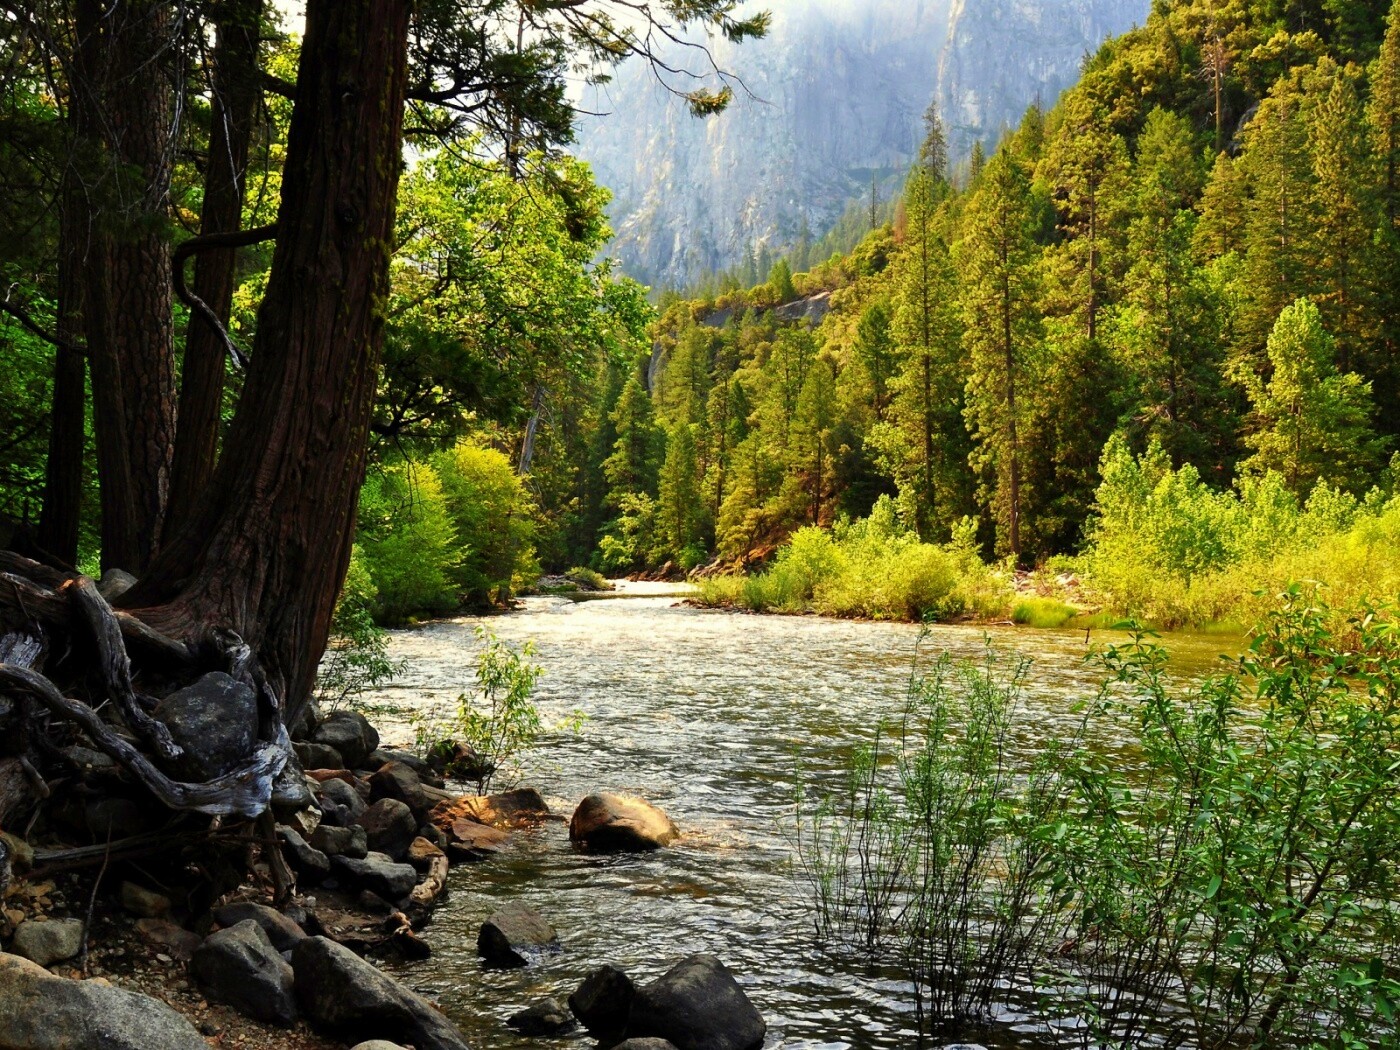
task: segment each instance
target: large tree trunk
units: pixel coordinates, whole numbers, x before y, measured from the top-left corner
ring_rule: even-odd
[[[241,229],[247,161],[257,107],[261,97],[258,49],[263,0],[227,0],[216,7],[217,41],[214,58],[212,119],[200,235],[231,233]],[[225,351],[222,335],[196,312],[189,321],[178,410],[178,439],[175,446],[164,533],[171,538],[191,515],[215,468],[224,389]],[[235,282],[236,249],[226,248],[201,252],[196,258],[193,292],[227,328]]]
[[[285,166],[277,243],[246,384],[214,477],[197,511],[121,604],[172,633],[188,636],[191,623],[226,627],[239,633],[257,653],[271,684],[286,698],[291,719],[309,694],[329,633],[332,609],[347,568],[378,375],[401,148],[410,0],[310,0]]]
[[[156,0],[129,0],[105,10],[93,0],[78,0],[79,45],[74,90],[89,113],[103,116],[90,124],[103,158],[102,183],[97,194],[93,246],[86,259],[85,318],[92,375],[102,510],[102,565],[138,572],[146,565],[158,542],[168,488],[175,424],[171,251],[168,232],[168,198],[176,141],[170,62],[178,47],[172,38],[170,5]]]
[[[77,176],[71,163],[65,175],[61,201],[56,332],[61,343],[56,348],[50,430],[43,505],[39,530],[39,543],[45,550],[72,565],[77,564],[83,488],[86,362],[74,348],[82,342],[82,269],[87,239]],[[70,102],[69,122],[75,143],[83,137],[79,109]]]

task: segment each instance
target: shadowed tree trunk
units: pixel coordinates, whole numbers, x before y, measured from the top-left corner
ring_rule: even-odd
[[[50,430],[43,505],[39,529],[39,543],[46,551],[74,566],[77,561],[81,518],[84,444],[86,361],[73,348],[82,343],[82,269],[87,239],[76,172],[71,163],[64,177],[60,210],[60,234],[58,268],[57,333],[60,343],[56,348]],[[82,137],[79,109],[70,101],[68,119],[74,142]]]
[[[227,0],[216,7],[217,42],[214,54],[212,119],[200,235],[232,233],[241,229],[247,160],[261,89],[258,47],[264,0]],[[164,533],[170,539],[187,520],[215,468],[224,389],[225,349],[222,336],[196,311],[189,320],[178,408],[178,440],[175,447]],[[193,291],[227,328],[235,282],[236,249],[227,248],[204,251],[196,256]]]
[[[129,0],[105,10],[93,0],[78,0],[75,94],[88,114],[103,114],[89,126],[102,154],[102,195],[86,271],[84,314],[92,377],[102,509],[102,565],[138,572],[145,567],[158,541],[167,496],[175,426],[171,251],[167,227],[167,203],[176,141],[170,64],[176,47],[171,35],[171,6],[158,0]]]
[[[277,243],[245,386],[215,475],[195,514],[121,603],[167,633],[189,637],[191,624],[218,625],[238,632],[258,656],[271,685],[296,708],[305,702],[328,637],[334,601],[348,563],[377,380],[394,220],[406,83],[409,0],[310,0],[283,182]]]

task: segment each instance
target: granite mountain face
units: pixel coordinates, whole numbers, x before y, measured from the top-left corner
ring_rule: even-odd
[[[1082,59],[1107,37],[1146,19],[1148,0],[769,0],[775,23],[767,39],[735,47],[722,40],[710,46],[717,65],[743,78],[732,107],[718,118],[694,119],[673,91],[640,61],[625,65],[610,84],[585,93],[579,130],[578,153],[616,194],[611,214],[618,237],[611,249],[628,273],[651,285],[683,287],[706,273],[737,266],[750,251],[785,252],[804,237],[819,238],[854,201],[869,197],[873,178],[879,197],[895,194],[922,138],[922,116],[932,98],[938,98],[954,157],[964,156],[976,139],[990,142],[1038,98],[1048,106],[1077,77]],[[699,72],[708,62],[702,52],[676,49],[676,65]],[[669,87],[685,87],[685,77],[672,77]]]

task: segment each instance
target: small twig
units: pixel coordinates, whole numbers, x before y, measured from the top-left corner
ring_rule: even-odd
[[[85,978],[88,977],[88,944],[91,932],[95,903],[99,888],[108,866],[111,854],[111,829],[109,825],[106,847],[104,852],[102,864],[94,880],[87,907],[83,928],[82,944],[79,956],[79,968]]]

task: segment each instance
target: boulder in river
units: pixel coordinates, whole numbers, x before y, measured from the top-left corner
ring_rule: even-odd
[[[613,1041],[625,1031],[636,992],[632,981],[624,971],[610,965],[604,965],[591,973],[570,996],[568,1002],[573,1013],[592,1036],[602,1041]]]
[[[507,968],[524,967],[543,954],[558,951],[560,947],[556,930],[536,911],[518,903],[510,903],[493,913],[480,929],[478,940],[478,952],[489,964]]]
[[[250,918],[210,935],[194,953],[190,963],[191,976],[210,998],[223,1002],[254,1020],[286,1026],[294,1024],[297,1015],[293,972],[257,920]]]
[[[589,795],[578,805],[570,823],[570,838],[579,847],[590,852],[630,852],[654,850],[668,845],[678,837],[679,833],[675,825],[662,810],[641,798],[620,793],[600,792]]]
[[[421,1050],[470,1050],[461,1032],[432,1005],[387,976],[343,946],[323,937],[308,937],[293,950],[292,959],[298,1001],[305,1016],[316,1026],[335,1035],[401,1040]]]
[[[434,825],[450,834],[453,823],[461,818],[496,827],[515,827],[537,823],[550,817],[550,810],[539,792],[531,788],[521,788],[487,796],[465,796],[440,803],[432,809],[429,818]]]
[[[159,1000],[112,986],[101,980],[76,981],[57,977],[38,965],[14,955],[0,954],[0,1044],[8,1050],[54,1050],[66,1047],[112,1050],[209,1050],[207,1044],[186,1018]]]
[[[509,832],[464,818],[453,822],[446,852],[453,860],[474,862],[487,859],[501,851],[509,839]]]
[[[568,1009],[556,999],[550,998],[540,1001],[516,1013],[507,1019],[506,1025],[525,1036],[534,1037],[545,1037],[561,1035],[573,1029],[575,1022]]]
[[[678,1050],[673,1044],[665,1039],[645,1037],[639,1037],[626,1040],[613,1046],[610,1050]]]
[[[354,711],[342,710],[332,712],[314,729],[310,736],[311,742],[325,745],[335,749],[343,758],[347,769],[362,769],[370,754],[379,747],[379,734],[364,716]]]
[[[766,1033],[766,1023],[723,963],[712,955],[697,954],[682,960],[659,979],[638,989],[626,1031],[627,1038],[648,1037],[666,1039],[679,1050],[758,1050]]]
[[[50,919],[46,921],[27,920],[19,924],[13,937],[12,952],[44,967],[77,956],[82,949],[84,936],[84,923],[79,918],[66,919]]]
[[[247,762],[256,744],[258,727],[257,701],[252,689],[220,671],[204,675],[193,683],[166,696],[155,708],[155,717],[166,725],[174,741],[185,752],[178,764],[179,769],[188,779],[208,780],[232,771]]]

